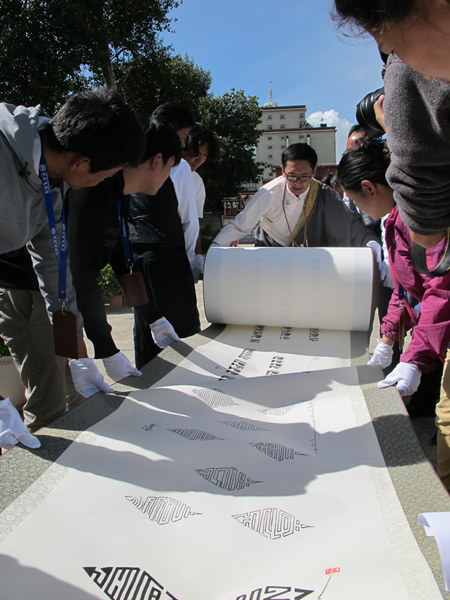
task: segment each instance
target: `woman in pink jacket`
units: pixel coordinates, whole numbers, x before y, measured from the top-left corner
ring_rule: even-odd
[[[422,374],[434,371],[438,360],[444,361],[450,340],[450,271],[439,277],[419,273],[414,269],[411,257],[412,241],[407,228],[401,219],[395,203],[394,193],[387,183],[385,175],[389,162],[389,151],[382,142],[370,141],[344,153],[339,166],[337,179],[347,195],[360,210],[377,219],[388,216],[384,223],[391,273],[395,286],[387,313],[381,325],[382,336],[369,363],[387,367],[392,361],[392,347],[395,341],[402,343],[405,332],[414,326],[408,348],[401,354],[399,363],[386,378],[378,383],[379,388],[395,385],[402,396],[412,395],[418,388]],[[438,472],[440,458],[448,455],[446,471],[447,481],[445,486],[450,487],[450,400],[443,393],[437,408],[438,420]],[[428,268],[431,272],[444,256],[449,242],[448,235],[439,244],[427,250],[426,256]],[[420,313],[413,307],[420,302]]]

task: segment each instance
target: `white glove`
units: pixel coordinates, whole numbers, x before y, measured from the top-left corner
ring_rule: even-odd
[[[372,356],[366,364],[379,364],[383,369],[387,367],[391,364],[393,355],[393,346],[386,344],[379,339],[376,347]]]
[[[129,376],[141,376],[142,374],[139,370],[132,365],[129,360],[121,351],[111,356],[103,359],[103,364],[108,376],[115,381],[119,381]]]
[[[40,440],[28,431],[17,410],[7,397],[0,401],[0,447],[7,448],[11,448],[19,442],[30,448],[39,448],[41,445]]]
[[[103,375],[99,371],[96,366],[93,359],[89,358],[81,358],[69,361],[69,364],[75,389],[86,398],[90,397],[100,391],[107,392],[111,392],[115,391],[105,382]]]
[[[194,260],[194,264],[200,271],[202,274],[204,270],[204,259],[202,254],[196,254]]]
[[[379,243],[374,240],[367,242],[366,246],[370,248],[374,251],[379,270],[380,274],[382,273],[382,249],[380,243]]]
[[[385,379],[377,384],[378,388],[385,388],[397,384],[397,389],[401,396],[410,396],[416,391],[419,386],[421,378],[421,372],[415,364],[400,362]]]
[[[152,337],[156,345],[161,348],[164,348],[168,346],[172,343],[177,341],[181,341],[170,322],[164,317],[163,317],[150,324],[150,326]]]
[[[195,283],[197,283],[204,269],[204,260],[202,255],[200,254],[195,254],[192,265],[191,266],[193,274],[194,282]]]
[[[381,278],[382,284],[384,287],[388,287],[394,290],[395,286],[395,285],[393,281],[390,269],[389,263],[385,260],[382,262],[381,269]]]

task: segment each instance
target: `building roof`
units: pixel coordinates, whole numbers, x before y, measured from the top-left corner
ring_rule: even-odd
[[[301,109],[306,110],[306,105],[297,105],[281,106],[277,105],[275,106],[271,106],[263,105],[261,110],[279,110],[283,109],[284,110]]]

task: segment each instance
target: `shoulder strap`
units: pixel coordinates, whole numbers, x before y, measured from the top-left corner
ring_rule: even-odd
[[[290,236],[290,238],[286,245],[287,246],[291,246],[298,235],[302,229],[303,229],[316,202],[320,188],[319,182],[315,179],[311,179],[310,187],[303,209],[299,218]]]

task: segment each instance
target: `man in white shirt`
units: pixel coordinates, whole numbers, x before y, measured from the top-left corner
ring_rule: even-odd
[[[310,145],[300,143],[289,146],[282,153],[282,175],[262,187],[247,204],[244,210],[225,226],[212,243],[216,245],[227,246],[251,232],[255,226],[255,245],[264,246],[356,247],[370,245],[381,258],[381,248],[378,237],[363,224],[359,216],[347,208],[334,190],[313,178],[317,162],[317,154]]]
[[[191,130],[186,142],[186,146],[183,152],[183,158],[189,163],[195,188],[196,202],[198,218],[203,218],[203,211],[206,198],[206,192],[204,183],[202,178],[197,172],[198,168],[205,163],[206,159],[217,160],[219,153],[219,148],[217,140],[212,131],[208,130],[202,123],[196,123]],[[201,247],[200,233],[197,239],[195,250],[197,266],[203,271],[203,259]]]

